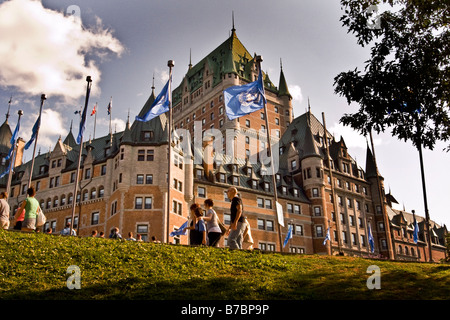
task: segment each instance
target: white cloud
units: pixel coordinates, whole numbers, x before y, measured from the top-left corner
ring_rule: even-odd
[[[301,87],[297,85],[291,85],[287,87],[293,99],[293,102],[299,105],[300,105],[303,100],[303,97]]]
[[[5,2],[0,5],[0,32],[1,36],[0,49],[0,85],[6,87],[15,87],[22,92],[33,95],[44,93],[48,96],[62,96],[68,101],[84,96],[86,76],[91,76],[94,83],[101,80],[101,72],[95,60],[103,60],[110,52],[120,56],[125,50],[121,43],[112,35],[111,31],[103,28],[101,21],[98,17],[96,25],[90,29],[84,29],[79,20],[64,16],[63,13],[44,8],[39,0],[15,0]],[[99,86],[92,86],[92,94],[99,94]]]
[[[38,142],[38,147],[44,148],[43,152],[48,151],[47,148],[53,149],[56,143],[57,139],[61,136],[62,139],[64,139],[68,133],[62,115],[58,112],[54,110],[49,109],[45,109],[42,111],[41,124],[39,131]],[[32,129],[37,118],[38,114],[34,117],[28,117],[27,122],[21,125],[20,135],[27,143],[32,135]],[[33,145],[32,145],[29,150],[33,150]]]
[[[169,72],[166,70],[155,69],[155,78],[159,80],[159,81],[165,85],[169,78]]]
[[[365,149],[367,146],[367,141],[365,137],[350,127],[344,125],[340,123],[335,123],[329,128],[327,128],[330,133],[334,135],[337,140],[339,140],[341,135],[346,143],[347,148],[360,148]],[[380,145],[383,139],[380,138],[374,138],[374,145]],[[366,138],[369,139],[369,137]]]

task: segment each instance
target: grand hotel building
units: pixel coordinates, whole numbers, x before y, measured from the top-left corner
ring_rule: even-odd
[[[166,113],[148,122],[127,121],[125,130],[84,142],[78,192],[74,196],[74,184],[80,147],[75,140],[71,129],[67,136],[56,141],[53,150],[35,156],[34,172],[30,173],[31,161],[22,164],[23,141],[19,142],[17,165],[12,181],[9,203],[14,212],[26,196],[28,176],[32,173],[32,184],[37,190],[36,196],[47,217],[47,222],[43,229],[51,228],[55,232],[61,231],[72,216],[73,201],[77,201],[73,225],[81,236],[89,236],[94,229],[109,234],[112,228],[118,227],[124,236],[129,232],[140,233],[146,241],[153,236],[165,242],[188,244],[188,236],[169,237],[167,233],[180,227],[188,219],[190,203],[197,202],[201,204],[207,198],[213,199],[218,217],[228,225],[230,220],[229,207],[226,191],[230,186],[235,186],[244,202],[245,213],[250,224],[255,247],[262,250],[312,254],[375,256],[398,260],[429,261],[430,246],[435,261],[446,257],[445,240],[447,228],[430,221],[431,242],[429,244],[425,219],[416,214],[420,229],[418,244],[413,243],[413,214],[391,208],[395,198],[384,190],[383,178],[378,171],[371,151],[368,146],[365,167],[361,167],[350,155],[343,139],[337,141],[310,110],[294,119],[291,98],[282,67],[277,87],[264,72],[264,80],[267,102],[267,114],[258,111],[230,122],[226,116],[223,95],[224,88],[254,81],[258,75],[256,55],[251,55],[238,38],[233,27],[230,37],[195,65],[190,64],[182,81],[173,91],[173,127],[176,131],[172,145],[170,212],[167,218],[168,130],[168,118]],[[256,154],[267,149],[267,140],[259,132],[266,129],[266,116],[269,123],[273,154],[278,161],[275,179],[266,173],[269,169]],[[11,130],[7,118],[0,128],[0,171],[4,171],[8,164],[4,159],[10,147]],[[140,112],[140,117],[147,112],[155,98],[154,87],[150,95]],[[282,209],[284,226],[279,225],[276,213],[275,189],[278,202]],[[289,226],[293,226],[293,236],[285,248],[281,246]],[[375,252],[371,254],[368,240],[369,224],[375,241]],[[210,140],[208,132],[220,133],[221,139]],[[0,189],[5,190],[7,176],[0,180]],[[328,227],[332,240],[323,244]],[[222,238],[219,246],[226,246],[227,238]]]

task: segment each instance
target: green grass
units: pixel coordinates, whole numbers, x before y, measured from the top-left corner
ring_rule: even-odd
[[[109,240],[108,239],[68,237],[13,232],[0,230],[0,299],[47,299],[64,300],[69,299],[92,300],[114,299],[191,300],[291,300],[314,299],[362,299],[366,300],[383,299],[450,299],[450,264],[406,263],[364,259],[359,258],[310,255],[289,255],[200,247],[194,247]],[[377,265],[381,271],[381,290],[369,290],[366,285],[368,277],[367,268],[371,265]],[[81,290],[68,290],[66,283],[68,277],[67,268],[72,265],[78,266],[81,271]]]

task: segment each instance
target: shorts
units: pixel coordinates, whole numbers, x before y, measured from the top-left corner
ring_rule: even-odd
[[[22,224],[22,230],[23,228],[35,230],[36,229],[35,224],[36,226],[36,218],[29,218],[24,220]]]

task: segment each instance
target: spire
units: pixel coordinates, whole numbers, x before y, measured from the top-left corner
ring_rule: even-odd
[[[153,101],[155,97],[156,97],[154,92],[155,86],[154,82],[155,82],[154,72],[153,74],[152,85],[151,90],[152,88],[152,92],[151,96],[153,96]]]
[[[4,122],[8,123],[8,119],[10,115],[10,108],[12,101],[12,96],[11,96],[9,101],[8,104],[8,110],[6,116],[6,121]]]
[[[235,28],[234,15],[234,11],[232,11],[232,30],[231,28],[232,34],[235,33],[236,29]]]
[[[278,89],[279,91],[278,96],[288,96],[291,101],[292,97],[288,89],[288,86],[284,75],[282,65],[282,61],[280,57],[280,76]]]
[[[374,158],[367,141],[366,165],[366,176],[367,178],[371,177],[375,177],[380,174],[379,173],[376,168]]]
[[[192,56],[191,51],[193,50],[190,49],[189,63],[188,68],[189,70],[192,69]]]
[[[314,157],[312,156],[320,157],[312,132],[310,122],[309,115],[307,118],[307,126],[305,131],[305,135],[303,147],[303,151],[302,160],[308,157]]]

